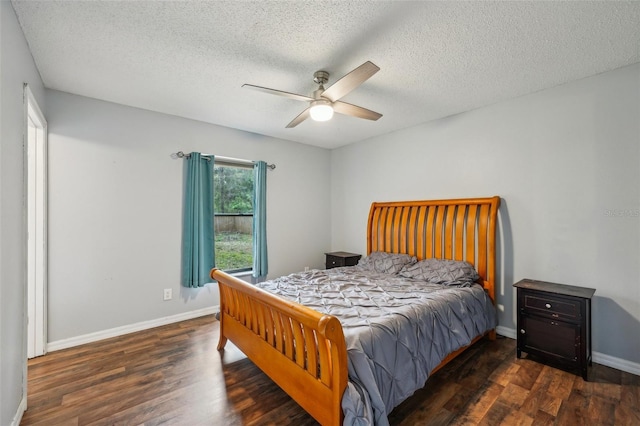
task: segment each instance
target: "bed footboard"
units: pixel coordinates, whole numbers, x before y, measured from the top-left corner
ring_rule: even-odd
[[[345,340],[341,324],[335,316],[325,315],[297,303],[285,300],[214,268],[210,276],[218,282],[220,291],[220,336],[218,350],[223,350],[229,338],[242,352],[322,425],[341,425],[343,416],[341,405],[342,396],[347,384],[347,358]]]

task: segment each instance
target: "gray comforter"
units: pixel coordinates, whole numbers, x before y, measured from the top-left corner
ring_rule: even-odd
[[[430,372],[451,352],[470,343],[473,338],[497,326],[495,310],[489,298],[480,286],[460,287],[445,286],[371,271],[359,266],[297,273],[259,284],[261,288],[319,311],[336,316],[343,326],[348,354],[349,383],[342,402],[346,425],[388,425],[387,413],[424,385]]]

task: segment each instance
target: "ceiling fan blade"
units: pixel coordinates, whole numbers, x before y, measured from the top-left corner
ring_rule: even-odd
[[[321,96],[334,102],[338,100],[349,93],[381,69],[372,62],[368,61],[363,64],[344,76],[323,92]]]
[[[286,127],[287,128],[292,128],[296,126],[308,118],[309,118],[310,114],[310,107],[306,109],[290,122]]]
[[[353,116],[361,118],[375,121],[382,117],[382,114],[358,106],[343,102],[338,101],[333,103],[333,107],[334,111],[341,114]]]
[[[243,86],[248,88],[267,93],[281,96],[301,101],[311,101],[315,99],[306,96],[287,92],[253,85],[249,84],[243,84]]]

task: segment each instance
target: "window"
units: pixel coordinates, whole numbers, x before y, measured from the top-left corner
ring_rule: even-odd
[[[215,253],[216,267],[227,272],[251,271],[253,266],[253,235],[252,231],[253,217],[254,170],[252,166],[246,167],[215,162],[214,169],[214,219]]]

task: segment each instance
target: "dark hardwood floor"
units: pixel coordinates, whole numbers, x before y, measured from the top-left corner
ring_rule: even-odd
[[[229,343],[222,357],[216,350],[219,323],[209,316],[55,352],[29,361],[28,374],[28,408],[20,425],[312,425],[317,424],[304,411]],[[596,364],[590,371],[590,382],[585,382],[579,376],[526,359],[515,359],[515,340],[501,338],[493,342],[484,339],[433,376],[424,387],[394,410],[389,417],[391,425],[552,425],[640,425],[640,377]]]

